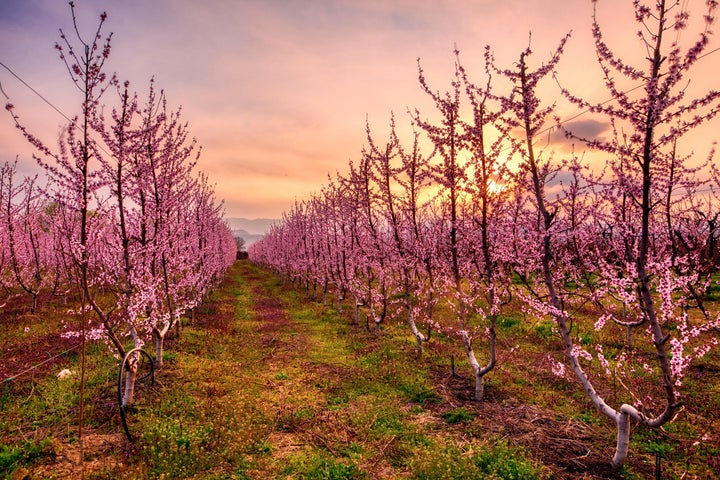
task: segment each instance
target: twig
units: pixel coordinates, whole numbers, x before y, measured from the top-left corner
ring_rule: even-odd
[[[334,450],[322,436],[314,432],[310,431],[309,434],[321,442],[326,449],[335,457],[339,456],[338,455]]]
[[[380,459],[384,457],[384,453],[390,444],[396,440],[397,436],[393,435],[390,439],[380,450],[375,460],[372,465],[372,467],[375,467],[380,460]]]

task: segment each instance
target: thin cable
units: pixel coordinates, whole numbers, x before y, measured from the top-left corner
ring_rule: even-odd
[[[72,120],[57,107],[36,90],[24,80],[10,68],[1,61],[0,64],[3,67],[15,77],[19,81],[52,108],[57,112],[71,124],[77,127],[76,121]],[[113,156],[104,146],[97,142],[94,142],[98,149],[103,152],[109,156]],[[0,90],[9,101],[9,96],[5,93],[0,83]]]
[[[2,61],[0,64],[3,67],[24,85],[67,120],[72,123],[75,123],[58,108],[37,91],[6,65]],[[562,125],[578,118],[587,113],[591,112],[592,108],[588,108],[568,118],[562,120],[557,124],[546,128],[538,132],[539,135],[550,131],[557,126]],[[720,51],[720,47],[718,47],[697,57],[696,61],[704,58],[719,51]],[[632,88],[621,93],[625,94],[629,93],[642,87],[645,84],[640,84]],[[610,98],[597,105],[604,105],[613,101],[615,98]],[[97,146],[106,153],[109,154],[101,145]],[[2,89],[0,84],[0,89],[7,98],[9,98]],[[506,147],[501,150],[501,152],[506,150],[513,147]]]
[[[559,121],[556,125],[550,126],[538,132],[538,136],[552,130],[556,127],[567,123],[580,117],[581,116],[591,112],[593,107],[604,105],[611,102],[616,99],[610,98],[590,108],[588,108],[568,118]],[[704,54],[697,57],[696,61],[704,58],[719,51],[720,51],[720,47],[718,47]],[[636,86],[620,93],[626,94],[638,89],[644,86],[644,84],[640,84]],[[504,149],[500,151],[504,151],[512,147],[507,147]],[[535,144],[539,140],[536,140]]]
[[[0,62],[0,66],[4,67],[7,71],[11,73],[14,77],[35,94],[40,98],[48,105],[52,108],[68,121],[74,124],[74,122],[57,107],[31,86],[18,75],[10,68],[2,62]]]
[[[73,346],[66,350],[55,355],[36,365],[32,366],[21,372],[15,375],[7,377],[4,381],[5,382],[10,380],[14,380],[26,373],[32,370],[41,366],[46,363],[75,349],[80,345]]]
[[[696,58],[699,59],[697,60],[702,59],[720,50],[720,47],[718,47]]]

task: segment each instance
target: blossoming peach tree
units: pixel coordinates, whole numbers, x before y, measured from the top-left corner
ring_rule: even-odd
[[[617,446],[611,464],[618,469],[627,458],[632,419],[654,429],[671,421],[681,408],[681,382],[691,362],[707,353],[718,341],[714,333],[718,320],[707,315],[692,317],[689,312],[696,275],[686,267],[697,263],[700,252],[673,248],[673,242],[687,234],[683,229],[681,208],[697,185],[689,170],[684,170],[676,149],[679,139],[693,128],[717,115],[720,93],[712,91],[688,102],[683,80],[707,46],[716,2],[707,2],[706,28],[684,53],[676,42],[665,52],[664,35],[685,29],[689,15],[678,2],[659,1],[652,8],[636,0],[634,5],[641,38],[648,51],[647,69],[633,67],[614,56],[605,42],[596,15],[593,27],[596,49],[605,82],[614,102],[595,104],[563,92],[576,105],[607,118],[615,135],[610,139],[586,139],[588,146],[608,155],[609,176],[581,176],[582,169],[575,159],[557,162],[536,152],[535,141],[553,107],[543,107],[534,92],[539,81],[551,72],[562,50],[562,44],[551,61],[532,72],[527,67],[528,50],[522,54],[515,69],[504,72],[515,87],[508,99],[513,115],[509,122],[525,131],[518,185],[530,192],[524,200],[527,214],[517,226],[516,243],[529,242],[521,251],[530,252],[521,275],[527,281],[521,294],[528,308],[539,316],[552,318],[563,341],[565,360],[597,408],[617,424]],[[598,332],[615,322],[627,328],[645,326],[643,340],[655,353],[656,362],[647,361],[633,351],[617,352],[610,361],[601,341],[593,341],[594,352],[587,351],[569,328],[581,306],[590,303],[599,311],[594,327]],[[626,389],[625,402],[616,407],[610,406],[601,375],[590,375],[585,367],[597,361],[606,374],[619,380]],[[554,174],[570,169],[574,175],[570,186],[552,201],[546,190]],[[632,385],[624,375],[632,369],[631,359],[653,380]],[[616,75],[642,83],[642,93],[635,96],[620,89]],[[584,188],[591,192],[602,191],[605,201],[579,201],[574,192]],[[556,375],[564,375],[564,364],[551,362]],[[578,210],[586,220],[577,224]],[[571,247],[583,243],[581,251]],[[599,198],[589,193],[584,198]]]
[[[181,120],[180,111],[168,112],[163,92],[158,97],[151,81],[147,104],[141,108],[127,81],[121,84],[115,75],[108,76],[103,69],[110,54],[110,34],[103,40],[101,33],[107,15],[102,15],[92,41],[84,41],[76,23],[74,6],[71,1],[75,41],[61,32],[61,42],[56,47],[73,83],[81,93],[80,113],[65,127],[56,151],[27,129],[11,104],[6,105],[16,126],[37,151],[35,158],[45,171],[49,182],[44,203],[53,206],[45,227],[51,229],[53,242],[45,242],[46,249],[61,251],[61,260],[54,263],[55,269],[65,269],[64,275],[80,298],[80,306],[67,312],[79,319],[76,325],[69,323],[65,335],[78,337],[84,346],[86,340],[103,339],[118,358],[124,359],[128,351],[142,347],[151,336],[156,340],[156,363],[162,364],[162,341],[165,334],[184,312],[196,306],[210,287],[219,281],[235,257],[235,244],[230,229],[222,220],[222,209],[205,177],[193,172],[199,154],[195,140],[189,140],[187,124]],[[130,360],[122,405],[132,403],[138,358],[135,354]],[[112,109],[101,102],[111,90],[116,90],[118,102]],[[27,209],[35,209],[34,190],[28,189]],[[20,258],[20,243],[14,242],[15,257]],[[24,255],[28,269],[34,256]],[[133,345],[127,348],[127,337]],[[12,201],[4,206],[12,209]]]

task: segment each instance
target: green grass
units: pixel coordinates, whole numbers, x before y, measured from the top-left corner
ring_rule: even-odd
[[[613,446],[614,431],[611,423],[593,409],[578,383],[558,378],[547,372],[546,353],[563,355],[551,322],[529,318],[507,307],[498,322],[498,367],[487,376],[488,405],[472,402],[472,373],[461,344],[435,332],[422,359],[417,359],[414,342],[402,320],[388,319],[379,334],[351,324],[352,308],[345,308],[344,316],[307,298],[305,293],[247,262],[237,262],[224,282],[188,320],[180,338],[167,343],[164,368],[156,372],[156,384],[138,386],[138,401],[128,414],[129,426],[137,441],[130,447],[123,443],[109,454],[123,464],[89,472],[86,478],[302,479],[441,478],[544,479],[558,473],[557,465],[543,465],[538,445],[515,431],[516,426],[555,421],[558,429],[573,421],[592,427],[594,453]],[[0,468],[7,479],[18,469],[32,470],[54,463],[57,448],[77,439],[78,380],[57,381],[54,371],[10,383],[6,407],[0,415],[0,438],[9,439],[0,452]],[[623,471],[624,478],[642,478],[654,462],[654,455],[661,453],[668,478],[701,474],[719,453],[710,442],[690,449],[691,442],[674,440],[700,436],[714,426],[705,409],[720,409],[720,387],[716,379],[720,357],[714,352],[684,382],[690,394],[684,412],[661,433],[638,427],[631,438],[631,463]],[[102,343],[88,347],[86,428],[102,433],[121,432],[114,402],[117,362]],[[530,407],[548,417],[516,419],[514,413]],[[20,341],[25,330],[15,324],[1,340]],[[616,403],[628,396],[621,384],[605,392]],[[586,329],[579,339],[586,343],[609,334]],[[78,354],[69,354],[61,367],[77,369]],[[611,360],[621,351],[622,338],[604,353]],[[33,316],[30,331],[50,331]],[[281,318],[269,318],[266,308],[270,303]],[[452,356],[458,377],[449,377]],[[478,356],[484,355],[482,340],[478,340]],[[646,373],[637,372],[638,381],[645,381]]]
[[[0,472],[1,478],[12,478],[11,474],[21,465],[32,465],[35,460],[50,454],[53,442],[53,438],[46,438],[37,442],[29,441],[25,441],[16,445],[4,445],[0,446]]]
[[[475,413],[468,411],[463,407],[459,407],[451,411],[445,412],[440,416],[449,424],[455,424],[460,423],[467,422],[473,419],[476,415]]]
[[[537,462],[527,459],[523,450],[510,446],[506,441],[497,441],[493,443],[472,444],[461,447],[453,445],[447,445],[443,447],[436,453],[422,456],[414,463],[411,478],[419,480],[485,479],[526,480],[533,480],[547,477],[547,471]]]

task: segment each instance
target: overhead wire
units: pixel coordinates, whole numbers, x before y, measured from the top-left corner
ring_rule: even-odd
[[[593,108],[587,108],[572,116],[565,119],[561,120],[555,125],[546,128],[538,132],[538,136],[551,131],[557,126],[563,125],[584,115],[591,112]],[[719,51],[720,51],[720,47],[718,47],[704,54],[697,57],[697,61],[704,58]],[[625,94],[630,93],[644,86],[644,84],[639,84],[620,93]],[[611,102],[615,99],[614,98],[610,98],[596,105],[597,106],[601,106]]]
[[[4,68],[27,88],[46,103],[49,106],[69,122],[73,125],[74,121],[70,118],[56,106],[28,83],[3,62],[0,62],[0,66]],[[538,132],[538,136],[550,132],[557,127],[572,121],[592,111],[592,108],[587,108],[569,117],[559,121],[556,125],[550,126]],[[700,60],[720,51],[720,46],[697,57],[696,61]],[[622,92],[624,95],[642,87],[643,83]],[[615,98],[610,98],[596,105],[604,105],[613,101]],[[8,96],[2,88],[2,84],[0,82],[0,90],[5,96],[9,100]],[[107,154],[111,154],[100,145],[97,146]],[[504,150],[512,148],[507,146]]]
[[[39,92],[3,62],[0,61],[0,65],[4,68],[27,88],[42,100],[71,124],[77,126],[76,121],[67,116],[64,112]],[[113,155],[105,149],[101,144],[95,142],[97,148],[111,157]],[[2,88],[0,83],[0,89],[7,99],[10,100],[10,98]]]
[[[0,66],[4,68],[19,81],[26,87],[64,118],[70,122],[75,123],[70,118],[51,102],[30,85],[22,78],[3,62],[0,62]],[[9,101],[8,95],[3,91],[3,93]]]

